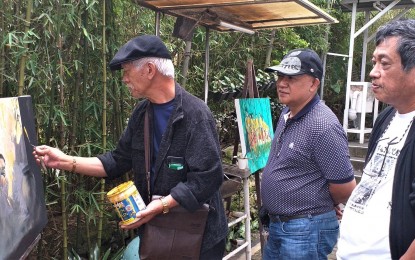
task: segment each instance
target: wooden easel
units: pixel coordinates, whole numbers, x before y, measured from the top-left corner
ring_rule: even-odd
[[[257,85],[256,80],[255,71],[252,59],[247,61],[247,66],[241,98],[259,98],[259,94]],[[252,174],[255,176],[255,185],[257,201],[257,205],[258,211],[262,204],[261,200],[260,185],[260,177],[261,169]],[[236,158],[238,151],[238,146],[240,141],[238,128],[236,128],[236,134],[233,153],[233,159],[232,163],[235,164],[236,162]],[[259,218],[259,227],[261,247],[261,254],[263,249],[265,242],[263,235],[263,229],[262,224]]]
[[[254,67],[253,62],[253,60],[248,60],[247,63],[247,67],[245,75],[244,84],[244,86],[241,94],[241,98],[259,98],[258,88],[257,87]],[[237,160],[235,156],[237,156],[238,150],[238,146],[240,141],[238,128],[236,128],[235,139],[233,154],[233,158],[232,163],[235,164]]]

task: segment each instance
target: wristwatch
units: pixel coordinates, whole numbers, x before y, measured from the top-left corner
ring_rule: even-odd
[[[162,213],[165,214],[169,212],[169,206],[167,201],[165,197],[164,196],[160,198],[161,204],[162,202],[163,208]]]

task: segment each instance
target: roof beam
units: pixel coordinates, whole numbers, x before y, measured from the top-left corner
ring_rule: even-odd
[[[157,7],[163,10],[176,10],[187,9],[210,8],[214,8],[231,6],[250,5],[257,5],[271,3],[290,2],[294,2],[291,0],[268,0],[258,1],[252,0],[248,0],[246,1],[210,1],[207,3],[199,3],[202,1],[198,1],[198,3],[184,4],[178,4],[170,5],[172,4],[166,5],[161,4],[157,6]],[[153,4],[155,5],[157,1],[144,1],[136,0],[137,3],[145,2],[149,3],[154,2]]]
[[[273,22],[288,21],[299,20],[316,19],[322,19],[321,17],[317,16],[309,16],[305,17],[290,17],[288,18],[272,19],[263,20],[247,21],[244,22],[254,24],[257,23],[266,23]]]

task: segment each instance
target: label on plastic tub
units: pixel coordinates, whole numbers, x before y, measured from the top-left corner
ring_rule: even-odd
[[[124,183],[116,187],[107,193],[108,198],[113,204],[119,217],[122,219],[121,224],[127,225],[133,223],[139,219],[136,219],[136,214],[141,210],[145,209],[146,207],[139,193],[132,181]]]

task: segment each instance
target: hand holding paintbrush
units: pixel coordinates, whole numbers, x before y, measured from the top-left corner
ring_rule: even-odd
[[[35,146],[34,149],[33,154],[38,164],[46,166],[49,168],[59,169],[73,172],[76,167],[76,162],[73,156],[66,155],[60,150],[56,148],[45,145]]]
[[[34,148],[33,154],[37,163],[46,169],[46,167],[56,169],[62,170],[69,171],[73,173],[78,173],[90,176],[99,177],[106,177],[107,175],[103,166],[102,162],[96,157],[77,157],[66,154],[59,149],[45,145],[35,146],[32,145]]]
[[[39,159],[40,164],[43,170],[47,171],[47,170],[43,157],[40,157],[36,159]],[[36,149],[36,146],[31,143],[29,136],[25,127],[22,129],[24,129],[25,135],[28,140],[29,144],[35,149]]]

